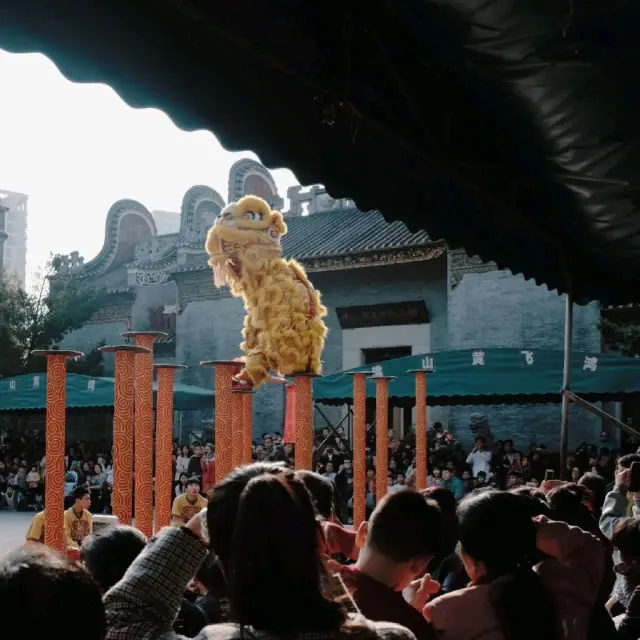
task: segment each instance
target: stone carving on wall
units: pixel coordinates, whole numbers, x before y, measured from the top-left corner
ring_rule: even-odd
[[[153,237],[148,241],[137,244],[135,248],[134,259],[134,264],[139,263],[143,263],[156,260],[170,250],[176,244],[177,236],[166,236],[164,237]]]
[[[180,239],[181,243],[191,243],[199,240],[203,235],[201,232],[201,220],[204,215],[209,212],[217,215],[224,208],[225,203],[221,196],[216,191],[209,187],[202,185],[198,185],[190,188],[184,196],[181,209],[180,230]]]
[[[449,250],[450,260],[451,288],[455,289],[466,274],[475,273],[484,273],[499,270],[495,262],[484,262],[477,256],[468,256],[463,249]]]
[[[136,274],[136,285],[143,286],[153,286],[163,284],[168,281],[169,276],[168,272],[164,271],[148,272],[144,272],[138,271]]]
[[[299,216],[305,213],[304,205],[307,204],[306,214],[310,215],[317,213],[326,211],[356,209],[355,204],[353,200],[346,198],[340,198],[336,199],[331,197],[325,188],[317,185],[312,186],[306,191],[302,191],[302,187],[298,185],[290,187],[286,192],[290,202],[290,209],[284,214],[288,216]]]
[[[245,195],[245,181],[250,175],[254,175],[258,176],[264,180],[272,192],[272,197],[264,197],[273,209],[280,210],[284,207],[284,202],[278,194],[274,179],[269,171],[262,164],[250,159],[241,159],[232,165],[229,176],[228,198],[230,202],[235,201]]]
[[[126,321],[131,315],[131,304],[118,304],[105,306],[94,313],[90,320],[87,324],[94,324],[121,321]]]
[[[305,259],[300,261],[308,272],[332,271],[409,263],[427,261],[441,257],[447,252],[444,245],[437,246],[410,248],[394,251],[371,252],[333,257]]]
[[[182,307],[190,302],[228,298],[232,296],[227,288],[219,289],[214,285],[211,277],[201,278],[195,280],[187,280],[178,283],[178,292],[180,304]]]

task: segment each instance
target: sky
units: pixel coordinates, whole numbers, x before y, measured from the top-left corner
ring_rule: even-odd
[[[150,210],[179,211],[183,195],[192,185],[201,184],[211,186],[226,199],[229,168],[236,160],[245,157],[260,160],[252,151],[233,153],[224,149],[213,134],[207,131],[183,132],[163,112],[153,109],[131,109],[109,86],[98,84],[74,84],[65,79],[49,59],[39,54],[11,54],[0,50],[0,189],[28,194],[27,272],[31,274],[44,265],[50,253],[65,255],[76,249],[87,261],[96,256],[102,246],[107,212],[115,201],[127,198],[137,200]],[[298,183],[292,172],[286,169],[272,170],[281,197],[286,198],[286,189]]]

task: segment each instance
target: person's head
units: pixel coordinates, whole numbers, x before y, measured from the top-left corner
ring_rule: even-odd
[[[311,496],[315,507],[319,515],[326,520],[330,518],[334,505],[334,485],[330,480],[317,473],[304,470],[296,472],[296,476],[300,479]]]
[[[476,446],[478,450],[484,450],[486,447],[486,441],[484,437],[480,436],[476,438],[475,443]]]
[[[101,536],[90,536],[83,541],[81,549],[81,557],[86,568],[97,582],[103,593],[107,591],[121,579],[129,567],[146,546],[146,538],[140,531],[128,526],[121,525],[108,528]]]
[[[100,464],[96,463],[94,466],[94,475],[100,475],[102,472],[102,467]]]
[[[443,553],[449,554],[453,552],[458,541],[458,528],[457,505],[455,497],[452,492],[443,487],[430,487],[422,491],[423,496],[435,502],[439,506],[445,527],[444,532]]]
[[[512,452],[514,447],[513,441],[510,439],[506,440],[505,440],[503,444],[504,452],[508,454]]]
[[[81,467],[83,472],[86,474],[90,473],[91,469],[89,463],[87,462],[83,462]]]
[[[362,550],[358,565],[376,564],[379,570],[383,569],[387,584],[397,591],[401,591],[415,579],[424,574],[431,559],[440,553],[443,546],[445,531],[443,517],[437,504],[415,491],[409,489],[386,495],[375,508],[369,521],[361,524],[357,533],[357,544]]]
[[[405,477],[404,473],[400,472],[396,475],[396,483],[399,485],[405,485]]]
[[[397,470],[397,463],[394,457],[389,460],[389,469],[393,471]]]
[[[628,454],[620,457],[617,461],[617,467],[620,469],[630,469],[633,462],[640,462],[640,454]],[[602,458],[606,458],[606,456],[601,456],[601,464],[602,462]]]
[[[352,467],[352,462],[350,458],[345,458],[343,461],[343,469],[346,471],[351,471]]]
[[[182,487],[186,487],[187,486],[188,478],[187,474],[183,473],[181,473],[179,479],[180,484]]]
[[[37,464],[36,466],[35,464],[31,466],[31,472],[33,473],[37,473]]]
[[[271,436],[265,436],[263,440],[264,446],[267,451],[271,450],[273,447],[273,440]]]
[[[37,637],[44,634],[50,637],[68,636],[71,615],[72,624],[82,631],[83,640],[104,640],[106,633],[106,623],[102,595],[97,584],[87,571],[78,564],[74,564],[43,545],[17,549],[0,560],[0,617],[6,637]],[[71,603],[75,603],[72,614],[69,608]]]
[[[189,457],[190,451],[189,447],[185,445],[183,446],[182,447],[182,456],[185,457]]]
[[[471,480],[472,476],[470,471],[468,469],[464,469],[462,472],[462,478],[464,481],[468,481]]]
[[[199,443],[195,443],[193,447],[193,455],[197,457],[201,457],[202,455],[202,447]]]
[[[589,472],[584,474],[578,481],[578,485],[584,486],[590,493],[589,498],[597,514],[599,515],[602,509],[605,499],[607,491],[607,485],[606,480],[596,473]]]
[[[371,468],[369,468],[366,473],[367,477],[369,480],[373,480],[375,477],[375,469]]]
[[[467,574],[474,583],[493,583],[491,601],[501,625],[504,637],[508,640],[536,640],[540,638],[555,638],[557,631],[557,612],[550,596],[531,567],[537,555],[536,528],[531,515],[532,504],[530,498],[500,491],[485,491],[470,496],[461,502],[458,508],[460,539],[460,555]]]
[[[200,481],[197,477],[193,476],[194,477],[189,478],[187,482],[187,493],[191,498],[195,498],[200,491],[201,486]]]
[[[452,471],[448,468],[444,468],[442,471],[442,479],[446,482],[450,481],[452,477]]]
[[[322,429],[322,436],[323,440],[329,437],[330,433],[330,429],[326,427]]]
[[[283,451],[286,457],[293,455],[293,445],[290,443],[285,443],[283,446]]]
[[[334,468],[333,463],[332,461],[328,461],[326,464],[325,471],[328,475],[329,474],[334,472]]]
[[[207,443],[205,446],[205,454],[209,457],[213,456],[214,449],[212,443]]]
[[[507,487],[513,487],[518,486],[522,484],[522,475],[519,471],[513,470],[508,472],[507,477]]]
[[[625,576],[630,584],[629,586],[633,589],[640,584],[640,518],[626,518],[615,527],[612,538],[612,544],[620,552],[620,560],[614,568],[616,572]]]
[[[91,505],[90,492],[84,487],[76,487],[71,494],[73,502],[74,509],[78,512],[83,509],[88,510]]]
[[[291,471],[281,467],[277,472],[258,473],[245,482],[236,506],[236,514],[226,572],[229,582],[229,595],[232,617],[239,625],[249,625],[259,630],[282,636],[295,635],[301,631],[339,631],[347,616],[340,605],[327,598],[323,591],[324,567],[319,549],[319,537],[320,531],[311,497],[301,480]],[[282,602],[287,602],[287,614],[283,615]],[[221,491],[219,484],[213,497]]]
[[[487,475],[485,471],[479,471],[477,475],[477,480],[478,484],[485,484],[487,480]]]
[[[441,422],[435,422],[433,426],[435,433],[438,434],[442,433],[444,431],[443,426]]]
[[[597,522],[584,501],[586,488],[576,484],[564,484],[550,491],[547,495],[547,499],[550,509],[550,518],[556,520],[565,522],[570,525],[579,527],[592,533],[596,533],[598,529]]]
[[[432,472],[434,478],[440,478],[442,475],[442,469],[439,467],[434,467]]]
[[[283,463],[273,463],[259,462],[235,469],[216,485],[215,490],[210,497],[206,514],[207,527],[210,539],[210,547],[219,559],[221,567],[225,575],[229,576],[229,564],[231,555],[234,531],[241,496],[248,483],[254,478],[264,474],[280,474],[286,471]]]

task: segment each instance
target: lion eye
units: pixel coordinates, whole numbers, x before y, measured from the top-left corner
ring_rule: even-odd
[[[263,221],[264,219],[264,214],[260,212],[247,211],[243,216],[243,219],[247,220],[258,221]]]

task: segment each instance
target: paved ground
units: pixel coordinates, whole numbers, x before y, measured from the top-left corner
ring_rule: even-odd
[[[9,512],[4,510],[0,512],[0,557],[4,555],[11,550],[24,544],[25,536],[34,513],[32,512]]]

